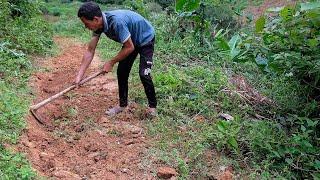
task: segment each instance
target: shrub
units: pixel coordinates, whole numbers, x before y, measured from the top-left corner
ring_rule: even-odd
[[[256,23],[256,35],[242,34],[242,39],[238,38],[237,47],[244,49],[241,53],[239,48],[233,59],[244,61],[252,59],[255,63],[265,71],[296,78],[296,79],[310,88],[306,96],[316,99],[320,99],[319,95],[320,79],[320,51],[318,50],[320,46],[319,34],[320,30],[320,12],[317,6],[308,9],[304,8],[306,4],[302,3],[301,6],[291,7],[285,7],[278,11],[278,16],[268,18],[269,20],[264,16],[259,18]]]

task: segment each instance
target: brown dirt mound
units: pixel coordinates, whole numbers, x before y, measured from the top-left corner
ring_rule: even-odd
[[[63,179],[155,179],[155,172],[152,164],[152,159],[147,159],[147,150],[150,146],[149,141],[145,136],[144,129],[142,126],[143,121],[143,108],[133,103],[130,105],[130,109],[113,118],[109,118],[104,115],[105,109],[113,106],[117,104],[117,85],[116,80],[110,73],[107,75],[99,76],[76,90],[72,91],[41,108],[37,112],[41,117],[44,122],[52,127],[49,129],[41,125],[30,115],[27,119],[28,125],[20,139],[20,143],[17,148],[21,152],[25,153],[32,165],[40,175],[52,178]],[[86,46],[71,39],[61,38],[57,37],[55,41],[59,46],[62,51],[58,56],[44,60],[38,61],[39,67],[45,67],[45,69],[35,73],[32,77],[30,82],[36,94],[36,100],[33,102],[38,102],[68,87],[73,81],[77,73]],[[95,58],[87,74],[91,74],[100,70],[100,64],[98,58]]]

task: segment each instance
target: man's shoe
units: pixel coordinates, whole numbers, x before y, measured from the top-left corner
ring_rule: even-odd
[[[146,114],[149,116],[153,117],[157,117],[158,113],[157,115],[157,111],[156,108],[150,108],[150,107],[146,110]]]
[[[106,110],[105,114],[109,116],[113,116],[123,111],[124,109],[125,111],[125,107],[116,106],[112,108],[111,108],[107,110]]]

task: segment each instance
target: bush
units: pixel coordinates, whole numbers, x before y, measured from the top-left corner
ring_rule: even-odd
[[[319,37],[320,33],[320,13],[319,8],[303,9],[305,8],[295,7],[286,7],[281,9],[276,17],[269,17],[268,23],[265,16],[259,18],[256,23],[256,35],[252,36],[246,34],[242,34],[243,40],[239,39],[238,47],[243,48],[243,54],[238,51],[239,56],[234,59],[241,60],[246,60],[251,59],[260,67],[264,70],[264,71],[295,78],[310,89],[305,95],[313,99],[319,99],[320,77],[320,53],[319,48],[320,42]],[[302,2],[301,7],[306,6]]]

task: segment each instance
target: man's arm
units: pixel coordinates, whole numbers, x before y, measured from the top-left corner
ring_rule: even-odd
[[[104,67],[104,71],[108,72],[112,71],[112,69],[115,63],[116,63],[124,59],[131,53],[134,51],[134,46],[131,38],[129,36],[129,39],[127,41],[123,43],[123,47],[115,57],[114,57],[110,60],[105,63]]]
[[[75,82],[78,85],[80,82],[86,70],[90,64],[93,58],[97,44],[99,40],[100,36],[92,36],[92,37],[89,43],[88,48],[84,54],[83,56],[81,65],[77,76]]]

